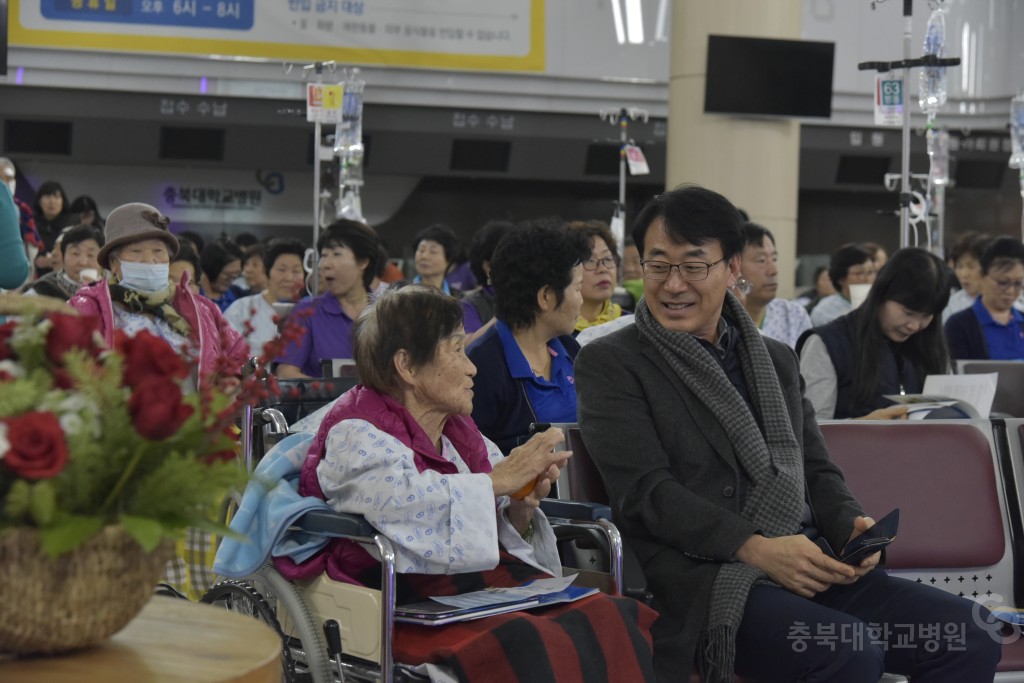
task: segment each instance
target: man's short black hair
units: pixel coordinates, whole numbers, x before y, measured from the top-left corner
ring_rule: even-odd
[[[1018,239],[1007,236],[1003,236],[990,241],[980,260],[982,274],[987,275],[992,268],[999,270],[1010,267],[1019,263],[1024,264],[1024,244]]]
[[[568,230],[563,221],[556,219],[539,219],[518,226],[501,239],[491,259],[491,281],[495,290],[495,317],[515,329],[531,327],[540,311],[537,302],[537,293],[547,285],[555,292],[558,306],[564,301],[564,290],[573,282],[573,269],[591,255],[591,249],[587,238],[578,231]]]
[[[720,244],[726,261],[743,250],[742,216],[734,205],[723,195],[697,185],[682,185],[672,190],[655,196],[643,208],[634,221],[632,235],[639,252],[643,257],[645,240],[649,229],[656,221],[661,220],[670,239],[676,243],[687,243],[698,246],[717,240]]]
[[[776,242],[772,232],[760,224],[752,222],[747,222],[743,224],[743,234],[745,246],[762,247],[766,236],[774,246]]]

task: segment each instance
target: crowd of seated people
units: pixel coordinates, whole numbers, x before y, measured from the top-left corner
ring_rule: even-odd
[[[908,248],[897,251],[882,270],[863,304],[852,312],[805,333],[798,344],[801,372],[807,384],[806,395],[813,405],[818,419],[848,418],[891,419],[907,414],[906,405],[892,405],[886,395],[921,393],[925,379],[929,374],[938,375],[949,373],[949,358],[939,316],[948,303],[954,275],[937,256],[922,249]]]
[[[321,425],[303,485],[305,494],[322,496],[336,509],[364,514],[372,525],[391,530],[395,510],[382,511],[372,493],[386,471],[417,491],[433,490],[418,503],[446,513],[431,519],[430,535],[444,538],[440,554],[418,533],[396,535],[409,596],[456,589],[438,576],[481,574],[472,580],[499,586],[557,572],[550,529],[536,506],[557,478],[567,454],[552,452],[562,434],[533,435],[537,423],[578,423],[611,497],[615,520],[638,551],[657,614],[634,602],[626,612],[614,601],[568,607],[591,624],[614,612],[631,632],[626,680],[669,679],[696,664],[708,680],[765,676],[747,663],[775,661],[780,681],[813,674],[824,680],[870,680],[883,670],[917,675],[919,680],[989,680],[998,655],[974,632],[965,651],[899,656],[882,649],[792,657],[776,625],[786,618],[833,623],[903,619],[958,618],[963,606],[918,586],[908,592],[899,616],[882,608],[903,586],[876,569],[878,555],[853,568],[833,562],[810,541],[820,536],[839,546],[872,525],[828,456],[815,423],[823,419],[900,419],[908,412],[885,395],[921,392],[926,376],[950,373],[954,359],[1024,359],[1024,245],[1017,238],[970,235],[953,246],[951,266],[924,249],[887,250],[867,242],[838,248],[826,273],[835,290],[810,309],[780,297],[776,238],[767,228],[744,219],[721,195],[693,186],[658,195],[639,215],[620,259],[617,238],[600,221],[548,219],[486,223],[473,235],[467,255],[475,287],[462,292],[451,276],[463,253],[453,230],[437,223],[420,231],[410,246],[415,257],[406,281],[386,282],[387,253],[373,227],[343,219],[322,230],[314,252],[320,283],[311,290],[306,243],[282,238],[252,243],[171,233],[169,220],[156,208],[139,202],[116,207],[103,219],[93,201],[72,217],[60,184],[43,185],[33,220],[41,242],[33,258],[21,208],[6,185],[0,188],[0,240],[18,247],[4,250],[4,286],[67,301],[83,315],[97,316],[107,344],[115,331],[154,333],[195,358],[191,384],[236,388],[243,363],[292,326],[287,345],[269,362],[279,378],[320,378],[324,359],[355,359],[361,384],[336,402]],[[636,315],[611,299],[621,282],[630,283]],[[579,632],[552,636],[583,647]],[[858,307],[850,287],[870,288]],[[535,486],[522,499],[509,496],[531,481]],[[387,440],[386,456],[375,457],[382,438]]]

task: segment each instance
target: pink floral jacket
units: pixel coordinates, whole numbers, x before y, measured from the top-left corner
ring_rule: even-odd
[[[242,367],[249,355],[249,350],[244,338],[231,327],[215,304],[204,297],[193,294],[183,281],[176,288],[173,306],[190,325],[192,343],[198,351],[199,364],[198,381],[201,388],[222,368],[236,368],[236,374],[241,375]],[[68,302],[82,315],[97,316],[100,320],[100,330],[106,343],[112,347],[115,327],[114,311],[107,280],[105,279],[82,287]]]

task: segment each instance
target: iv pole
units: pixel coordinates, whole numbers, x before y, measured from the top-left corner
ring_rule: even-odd
[[[874,70],[884,73],[898,68],[902,70],[901,79],[901,87],[903,103],[902,110],[901,164],[899,203],[900,201],[900,247],[904,248],[910,245],[909,211],[912,198],[910,183],[910,110],[907,97],[910,69],[923,66],[936,67],[956,66],[960,64],[960,58],[939,58],[934,55],[925,55],[919,58],[911,58],[912,40],[912,10],[913,0],[903,0],[903,60],[891,62],[874,61],[858,63],[858,70]]]
[[[320,197],[321,193],[320,182],[321,171],[320,166],[320,149],[322,142],[322,121],[317,117],[314,130],[313,143],[313,242],[315,246],[319,240],[320,222]],[[337,64],[333,61],[317,62],[303,66],[303,73],[304,81],[312,72],[315,76],[317,84],[322,84],[324,68],[327,67],[333,73]],[[318,290],[319,280],[319,257],[313,259],[311,292],[314,297],[319,294]]]
[[[619,126],[620,132],[618,141],[620,145],[618,198],[616,202],[611,229],[617,243],[618,250],[620,254],[624,253],[624,229],[626,198],[627,157],[626,149],[630,142],[628,136],[628,128],[629,122],[641,119],[646,123],[649,117],[648,111],[637,108],[629,108],[623,107],[618,110],[600,110],[599,115],[602,120],[607,120],[610,124]]]

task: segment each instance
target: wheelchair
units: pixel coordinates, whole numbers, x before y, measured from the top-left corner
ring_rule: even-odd
[[[314,510],[299,518],[290,529],[332,538],[344,538],[360,544],[380,559],[380,589],[337,582],[323,574],[315,579],[292,582],[284,578],[269,562],[244,578],[218,580],[201,601],[259,619],[272,628],[282,640],[282,683],[322,683],[368,681],[385,683],[429,680],[425,675],[395,662],[392,655],[395,602],[395,554],[391,542],[359,515]],[[568,567],[567,571],[580,573],[576,584],[596,587],[615,595],[622,595],[622,542],[618,531],[610,521],[610,509],[606,506],[546,498],[541,505],[561,542],[571,543],[582,538],[604,549],[606,571]],[[288,422],[276,407],[247,408],[242,419],[243,451],[249,471],[271,445],[288,433]]]

